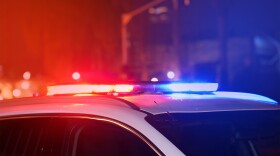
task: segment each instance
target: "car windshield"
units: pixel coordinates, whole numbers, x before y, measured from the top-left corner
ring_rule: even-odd
[[[280,156],[280,137],[279,133],[280,123],[279,119],[280,111],[255,111],[249,112],[245,111],[239,112],[219,112],[197,113],[171,113],[149,116],[145,119],[163,134],[183,152],[187,155],[194,156],[237,156]]]

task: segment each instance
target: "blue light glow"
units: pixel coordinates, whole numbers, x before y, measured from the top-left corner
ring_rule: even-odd
[[[164,89],[168,91],[175,92],[212,92],[217,91],[218,87],[218,83],[175,83],[173,84],[167,84]]]

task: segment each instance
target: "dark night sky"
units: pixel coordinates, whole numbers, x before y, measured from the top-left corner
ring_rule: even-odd
[[[224,5],[220,6],[219,0],[196,0],[191,2],[191,6],[187,7],[182,7],[181,14],[181,20],[180,27],[185,38],[189,38],[194,39],[199,38],[199,36],[203,36],[211,38],[216,38],[219,30],[217,25],[219,21],[219,16],[223,18],[226,25],[226,31],[228,36],[250,36],[255,34],[264,33],[271,35],[280,31],[279,29],[280,25],[280,0],[220,0]]]

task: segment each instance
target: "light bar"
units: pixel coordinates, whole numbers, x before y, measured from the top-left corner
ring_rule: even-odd
[[[100,84],[88,85],[84,84],[74,85],[66,85],[48,86],[47,88],[48,92],[47,95],[69,94],[78,94],[99,93],[140,93],[144,92],[155,93],[166,93],[199,92],[212,92],[217,91],[218,87],[218,83],[145,83],[143,84],[132,84],[134,85],[126,84]]]
[[[117,85],[107,85],[99,84],[97,85],[66,85],[48,86],[47,89],[47,95],[51,95],[66,94],[77,94],[96,93],[111,93],[109,92],[125,93],[132,92],[133,90],[133,85],[127,85],[123,84]]]

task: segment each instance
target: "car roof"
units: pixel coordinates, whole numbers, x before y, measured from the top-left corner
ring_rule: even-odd
[[[181,93],[167,94],[145,94],[132,96],[120,97],[134,104],[139,107],[143,111],[148,112],[152,114],[171,113],[191,113],[206,112],[229,111],[254,110],[279,110],[279,106],[277,102],[269,98],[262,96],[254,94],[234,92],[212,92],[214,93],[198,94],[194,94],[196,93],[190,94]]]
[[[193,113],[206,112],[229,111],[256,110],[279,110],[280,108],[277,102],[269,98],[255,94],[232,92],[215,92],[211,93],[185,93],[163,94],[140,94],[116,97],[112,96],[53,96],[24,98],[20,99],[4,100],[0,102],[0,116],[31,113],[32,114],[42,112],[51,113],[63,113],[68,111],[72,113],[84,113],[91,114],[91,112],[83,110],[84,109],[92,110],[101,108],[109,110],[109,112],[114,111],[124,111],[131,110],[143,112],[150,114],[175,113]],[[78,107],[79,105],[83,105],[83,107]]]
[[[22,110],[26,110],[31,109],[38,106],[45,110],[46,110],[60,106],[62,108],[58,108],[62,110],[62,109],[73,108],[78,114],[80,109],[75,110],[76,106],[82,105],[86,105],[89,107],[101,106],[108,109],[116,107],[124,109],[139,109],[135,106],[128,103],[127,103],[120,99],[110,96],[73,96],[67,95],[69,96],[54,96],[34,97],[22,98],[6,100],[0,101],[0,116],[2,112],[3,113],[6,113],[2,111],[6,109],[12,110],[11,111],[20,107],[25,109]],[[47,107],[41,107],[44,105],[49,106]],[[20,110],[17,111],[20,112]]]
[[[126,102],[123,100],[112,97],[106,96],[52,96],[47,97],[34,97],[14,99],[8,100],[4,100],[0,102],[0,118],[20,117],[33,116],[69,116],[73,116],[94,117],[100,117],[112,119],[120,121],[124,123],[128,123],[131,125],[138,123],[139,125],[140,121],[139,120],[144,118],[147,114],[140,111],[128,102]]]

